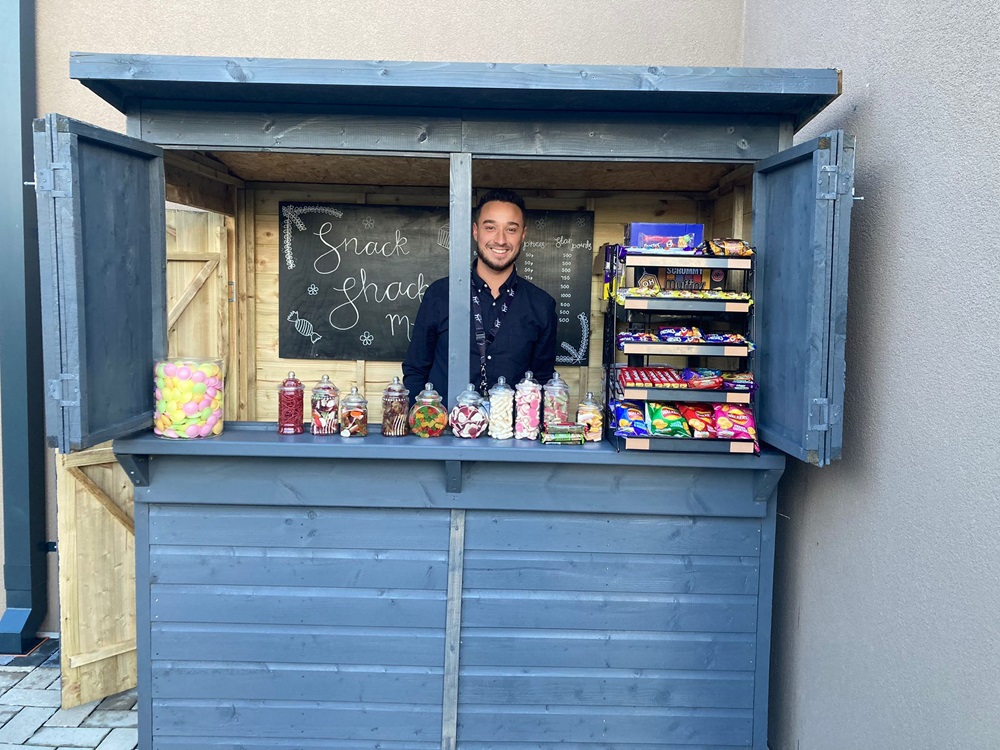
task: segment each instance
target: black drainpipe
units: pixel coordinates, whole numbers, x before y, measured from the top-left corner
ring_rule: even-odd
[[[0,618],[0,654],[24,654],[37,643],[37,631],[46,611],[45,478],[44,396],[42,364],[36,207],[33,188],[23,183],[33,181],[32,124],[36,109],[35,24],[33,0],[0,1],[0,399],[3,479],[4,579],[7,606]]]

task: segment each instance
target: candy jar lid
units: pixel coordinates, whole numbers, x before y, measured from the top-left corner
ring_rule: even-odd
[[[548,391],[565,391],[569,389],[569,387],[566,381],[562,380],[558,372],[554,371],[551,379],[545,384],[544,388]]]
[[[505,377],[500,375],[497,382],[489,391],[490,396],[494,396],[503,393],[513,392],[513,388],[508,384]]]
[[[416,398],[416,403],[429,404],[436,403],[440,404],[442,401],[440,394],[435,390],[432,383],[429,382],[425,384],[425,389],[418,394]]]
[[[398,376],[394,376],[391,383],[384,389],[383,394],[385,397],[396,398],[402,398],[409,395],[409,391],[401,382]]]
[[[522,380],[516,385],[517,389],[538,387],[539,385],[537,381],[533,377],[533,371],[526,371]]]
[[[342,407],[347,409],[363,407],[367,406],[367,400],[360,394],[357,385],[351,387],[350,393],[342,400]]]
[[[601,407],[600,403],[596,399],[593,392],[587,392],[586,396],[581,403],[581,406],[585,406],[594,407],[600,409]]]
[[[327,374],[324,374],[313,389],[313,394],[320,397],[339,394],[339,390],[331,380]]]
[[[298,390],[302,390],[304,387],[301,381],[296,377],[294,372],[290,371],[287,378],[282,382],[280,388],[287,391]]]
[[[475,388],[474,384],[469,383],[465,390],[460,393],[457,398],[457,404],[462,405],[469,405],[480,406],[482,403],[482,398]]]

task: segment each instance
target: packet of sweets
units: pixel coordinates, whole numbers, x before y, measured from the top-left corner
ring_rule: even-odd
[[[687,423],[682,415],[674,406],[665,403],[647,402],[646,409],[650,433],[655,436],[690,438],[692,435]]]
[[[615,432],[616,436],[635,437],[649,436],[650,432],[646,424],[642,407],[634,402],[622,401],[624,402],[614,402],[613,407],[616,428]]]
[[[715,423],[714,407],[709,404],[693,403],[691,404],[678,404],[678,409],[686,420],[695,439],[715,438],[717,434]]]
[[[715,404],[714,409],[715,424],[718,438],[723,439],[745,440],[750,439],[756,441],[757,437],[754,418],[750,409],[745,406],[734,404]]]
[[[694,389],[713,390],[721,388],[723,384],[723,380],[720,371],[703,368],[686,368],[682,373],[682,377],[687,383],[688,387]]]
[[[756,391],[757,385],[754,381],[752,373],[748,372],[731,372],[729,373],[722,373],[723,381],[723,389],[729,391]]]

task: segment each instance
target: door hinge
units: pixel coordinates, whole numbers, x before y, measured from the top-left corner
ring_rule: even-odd
[[[228,283],[229,293],[228,302],[233,303],[237,301],[236,295],[235,282],[230,280]]]
[[[49,380],[49,397],[53,400],[57,402],[60,407],[74,407],[80,405],[79,386],[79,377],[76,375],[60,374],[58,378]]]
[[[72,186],[69,178],[70,172],[68,163],[53,163],[47,168],[39,169],[35,175],[35,188],[37,193],[45,193],[54,198],[72,197]],[[57,190],[57,183],[61,185]],[[65,173],[60,176],[60,172]]]
[[[829,406],[828,399],[824,398],[812,399],[809,415],[809,430],[814,431],[829,431]]]
[[[839,196],[848,194],[853,191],[853,186],[849,184],[850,180],[842,179],[842,172],[839,166],[833,165],[820,166],[820,185],[818,195],[818,200],[836,200]]]

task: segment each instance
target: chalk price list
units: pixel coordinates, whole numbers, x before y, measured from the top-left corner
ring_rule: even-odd
[[[552,273],[552,260],[545,257],[546,242],[528,243],[525,246],[518,268],[519,276],[548,290],[556,300],[558,321],[561,325],[572,322],[573,299],[572,284],[573,254],[569,251],[558,250],[554,271],[554,280]],[[551,284],[551,279],[558,282]]]

